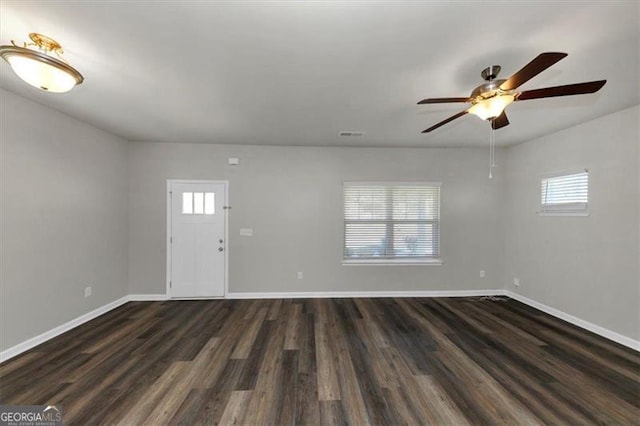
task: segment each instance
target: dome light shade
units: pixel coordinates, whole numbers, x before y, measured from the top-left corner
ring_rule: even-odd
[[[58,93],[68,92],[76,85],[81,84],[84,80],[83,76],[74,68],[67,64],[61,57],[62,48],[56,41],[45,36],[31,32],[30,37],[34,43],[20,47],[14,44],[10,45],[0,46],[0,56],[9,63],[16,74],[23,80],[32,86],[47,91]],[[38,50],[27,47],[36,46]]]
[[[484,120],[492,119],[498,117],[510,103],[514,102],[515,96],[510,94],[503,94],[479,101],[469,108],[468,112],[477,116]]]

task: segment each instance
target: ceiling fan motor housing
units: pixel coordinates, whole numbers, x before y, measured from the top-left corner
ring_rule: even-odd
[[[490,81],[495,79],[498,75],[500,73],[501,67],[500,65],[493,65],[484,69],[481,73],[482,78],[487,81]]]
[[[492,97],[498,94],[508,93],[508,91],[503,91],[499,89],[499,86],[507,80],[502,79],[500,80],[492,80],[480,85],[474,89],[471,93],[470,98],[473,103]]]

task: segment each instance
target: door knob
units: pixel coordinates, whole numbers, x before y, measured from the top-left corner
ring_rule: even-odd
[[[223,244],[221,243],[223,243],[223,239],[219,239],[219,243]]]
[[[225,249],[223,247],[219,247],[218,250],[220,252],[221,252]]]

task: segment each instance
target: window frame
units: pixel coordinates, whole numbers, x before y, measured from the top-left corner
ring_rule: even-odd
[[[442,265],[443,263],[441,256],[440,245],[441,218],[440,216],[442,200],[441,195],[442,182],[409,182],[387,181],[344,181],[342,191],[342,216],[343,224],[342,247],[342,265],[346,266],[357,265],[376,265],[380,266],[387,265]],[[375,219],[359,220],[347,219],[345,216],[345,189],[352,186],[381,186],[389,188],[395,186],[438,187],[437,220],[395,220],[391,219],[379,220]],[[359,257],[349,258],[345,257],[346,247],[346,229],[348,224],[353,224],[356,223],[384,223],[387,228],[385,234],[393,236],[393,224],[416,223],[429,223],[437,227],[437,234],[438,238],[436,243],[437,257]],[[392,201],[388,206],[389,210],[394,210]]]

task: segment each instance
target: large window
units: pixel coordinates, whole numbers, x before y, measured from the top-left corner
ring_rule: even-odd
[[[440,183],[344,183],[344,263],[412,262],[437,263],[439,256],[439,233]]]
[[[558,214],[561,215],[586,215],[588,207],[588,171],[583,172],[549,177],[541,179],[541,206],[540,213],[550,215]]]

